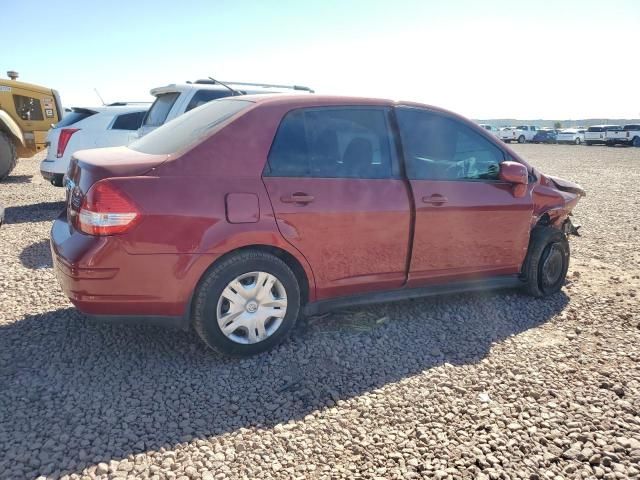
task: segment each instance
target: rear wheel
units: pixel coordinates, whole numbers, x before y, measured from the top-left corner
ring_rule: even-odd
[[[633,138],[632,145],[635,147],[640,147],[640,136],[637,136]]]
[[[575,146],[576,145],[580,145],[581,143],[581,139],[578,137],[576,137],[574,141]]]
[[[207,345],[220,353],[235,356],[246,356],[262,352],[272,348],[285,339],[295,324],[299,313],[301,300],[300,289],[296,276],[286,263],[276,256],[258,250],[247,250],[228,257],[206,274],[194,297],[193,322],[196,331]]]
[[[587,141],[584,143],[588,146],[592,146],[593,144],[594,143],[590,141]]]
[[[518,137],[518,140],[517,140],[519,144],[521,144],[525,143],[525,139],[526,140],[524,136],[522,135]]]
[[[536,227],[532,232],[522,274],[526,284],[526,292],[535,297],[543,297],[558,292],[564,284],[570,260],[570,250],[568,241],[564,233],[552,227]]]
[[[9,175],[16,165],[17,157],[14,144],[9,136],[5,133],[0,131],[0,181],[4,180]]]

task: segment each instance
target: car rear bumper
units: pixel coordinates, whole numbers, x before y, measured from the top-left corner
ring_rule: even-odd
[[[41,169],[41,174],[43,178],[52,184],[52,185],[62,187],[63,185],[64,174],[60,173],[54,173],[42,170]]]
[[[195,265],[190,256],[164,254],[160,255],[139,255],[127,253],[120,239],[116,236],[97,237],[83,234],[70,227],[64,211],[53,223],[50,243],[55,274],[63,291],[78,310],[88,315],[112,320],[125,318],[134,322],[136,318],[154,323],[187,325],[192,293],[201,273],[197,268],[186,269],[185,265]]]
[[[63,186],[63,179],[68,167],[68,159],[62,158],[57,159],[45,158],[40,165],[40,170],[42,177],[55,186]]]

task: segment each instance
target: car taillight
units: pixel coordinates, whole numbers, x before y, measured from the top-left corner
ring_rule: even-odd
[[[59,136],[57,148],[57,153],[56,155],[58,159],[63,156],[68,143],[70,139],[73,134],[80,130],[76,128],[70,128],[68,129],[62,129]]]
[[[91,235],[112,235],[122,233],[132,228],[141,218],[141,211],[131,199],[109,180],[101,180],[93,185],[84,197],[77,219],[78,230]]]

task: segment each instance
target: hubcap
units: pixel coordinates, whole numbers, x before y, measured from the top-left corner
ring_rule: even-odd
[[[559,281],[562,273],[564,263],[563,254],[560,248],[559,248],[554,244],[548,247],[547,255],[544,258],[542,266],[542,279],[544,287],[551,287]]]
[[[265,272],[250,272],[238,276],[225,287],[218,302],[216,312],[218,325],[225,336],[236,343],[245,344],[259,343],[274,334],[280,327],[286,314],[287,306],[287,298],[284,286],[275,276]]]

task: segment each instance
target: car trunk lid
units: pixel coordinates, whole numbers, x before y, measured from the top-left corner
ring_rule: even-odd
[[[92,185],[99,181],[107,178],[139,176],[146,174],[155,167],[166,161],[168,155],[162,154],[158,155],[138,152],[125,147],[112,147],[78,151],[72,156],[65,183],[67,191],[67,214],[72,219],[80,209],[84,196]]]

